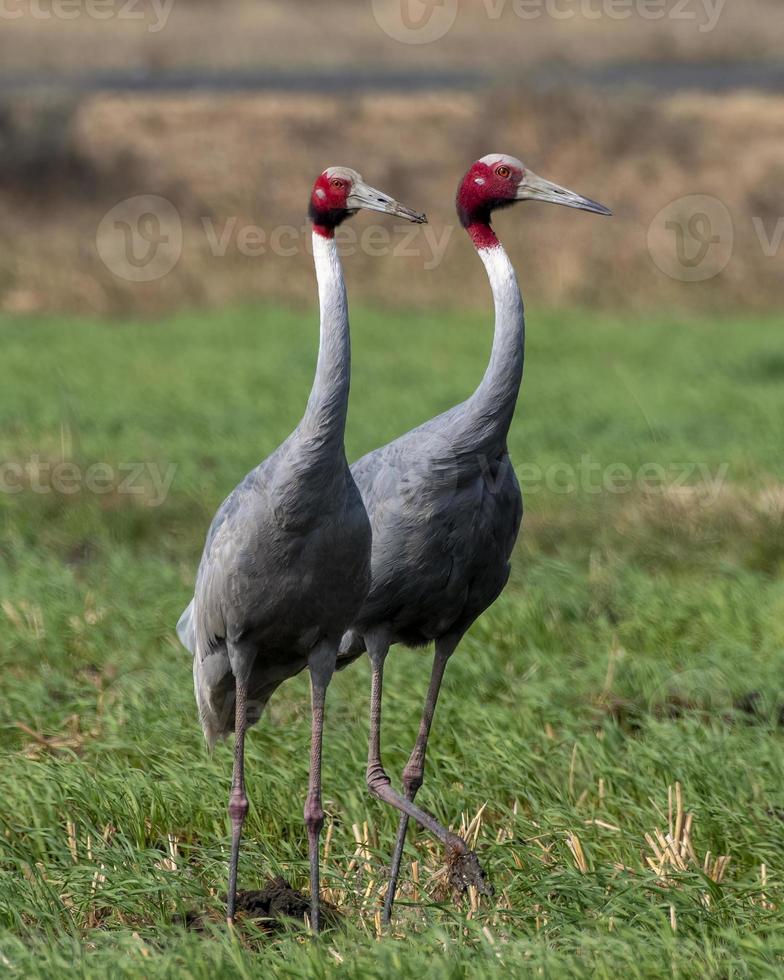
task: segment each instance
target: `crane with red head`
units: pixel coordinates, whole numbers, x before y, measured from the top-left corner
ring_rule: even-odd
[[[365,183],[356,170],[332,166],[317,178],[310,199],[314,259],[320,306],[320,344],[315,376],[303,418],[288,438],[245,477],[220,506],[209,529],[198,570],[193,598],[176,626],[181,642],[192,653],[195,694],[201,723],[209,745],[235,731],[233,778],[228,810],[233,824],[226,921],[234,923],[238,860],[242,828],[248,809],[244,773],[244,742],[247,728],[258,720],[271,695],[281,683],[307,667],[311,675],[312,729],[309,787],[304,810],[309,846],[311,889],[311,928],[319,930],[319,837],[324,819],[321,797],[322,738],[326,690],[334,671],[341,636],[358,612],[369,585],[370,529],[365,509],[346,460],[344,442],[350,382],[350,342],[347,303],[341,263],[334,235],[335,228],[359,209],[369,209],[420,223],[426,218]]]
[[[484,376],[473,394],[461,403],[357,461],[351,469],[363,499],[372,527],[371,586],[365,601],[342,640],[339,665],[367,651],[372,665],[370,725],[367,777],[369,791],[401,812],[384,910],[385,922],[390,918],[409,817],[433,833],[446,845],[452,885],[463,889],[472,884],[486,893],[491,890],[477,859],[464,842],[413,801],[423,782],[426,749],[445,666],[468,628],[497,598],[508,581],[511,556],[523,516],[522,496],[506,446],[523,374],[525,324],[522,299],[515,272],[490,223],[494,212],[524,201],[543,201],[604,215],[612,213],[605,206],[537,176],[514,157],[493,153],[476,161],[461,180],[456,197],[457,214],[486,268],[495,305],[495,325],[492,351]],[[382,765],[380,741],[383,668],[391,644],[421,647],[435,643],[434,663],[416,743],[403,773],[404,795],[395,791]]]

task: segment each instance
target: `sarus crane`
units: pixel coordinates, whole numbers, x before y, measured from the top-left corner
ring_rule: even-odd
[[[341,636],[357,614],[369,587],[371,533],[367,515],[344,454],[344,438],[350,383],[350,344],[346,292],[334,234],[337,226],[358,209],[369,209],[421,223],[426,218],[366,184],[357,171],[333,166],[317,177],[309,206],[320,309],[320,343],[315,377],[303,418],[289,437],[236,487],[219,508],[208,531],[192,600],[177,623],[178,636],[192,655],[196,702],[207,743],[235,732],[234,764],[229,806],[232,834],[226,917],[231,926],[235,917],[238,856],[242,829],[248,809],[244,776],[244,742],[247,727],[257,721],[271,695],[282,682],[308,667],[311,681],[312,727],[309,785],[304,811],[309,845],[312,931],[319,930],[319,838],[324,819],[321,797],[322,736],[326,691],[334,671]]]
[[[472,883],[482,892],[492,892],[477,859],[466,844],[413,802],[423,782],[426,748],[445,666],[468,628],[498,597],[509,578],[510,560],[523,515],[522,495],[507,451],[507,438],[522,378],[524,355],[524,309],[513,266],[491,227],[492,212],[525,200],[544,201],[605,215],[612,213],[606,207],[537,176],[514,157],[493,153],[475,162],[461,180],[456,197],[457,214],[486,269],[495,304],[495,329],[491,356],[481,383],[467,400],[360,459],[350,468],[369,514],[372,531],[371,586],[366,599],[341,643],[340,666],[367,650],[372,667],[367,784],[372,794],[401,811],[383,914],[385,923],[390,920],[409,816],[446,844],[452,884],[460,889]],[[420,647],[435,642],[433,667],[417,738],[403,774],[404,797],[393,789],[382,764],[380,740],[382,682],[385,659],[392,644]]]

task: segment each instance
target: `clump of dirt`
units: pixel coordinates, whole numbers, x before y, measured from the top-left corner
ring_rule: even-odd
[[[285,917],[297,919],[301,921],[310,908],[310,898],[292,887],[290,883],[280,876],[269,880],[266,886],[260,890],[250,890],[239,892],[237,896],[237,910],[250,918],[261,919],[280,920]]]
[[[239,918],[251,919],[259,925],[271,932],[284,929],[291,925],[291,919],[302,924],[305,915],[310,913],[310,898],[294,888],[281,876],[268,879],[263,889],[238,891],[236,901],[236,907]],[[320,908],[323,923],[329,928],[339,924],[340,915],[336,907],[322,900]],[[187,927],[196,931],[203,930],[208,917],[205,913],[190,914],[186,920]]]

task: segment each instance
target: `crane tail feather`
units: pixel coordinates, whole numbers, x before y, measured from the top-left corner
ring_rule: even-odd
[[[209,664],[212,670],[205,669],[204,658],[198,654],[198,642],[193,598],[177,621],[176,631],[180,642],[193,656],[193,665],[194,690],[200,722],[208,749],[211,753],[217,741],[226,737],[232,729],[231,722],[226,720],[225,713],[216,710],[213,695],[217,692],[212,689],[211,682],[222,679],[220,675],[216,678],[210,676],[214,668],[214,663]],[[218,691],[222,687],[218,683]]]
[[[195,655],[195,634],[193,610],[194,602],[193,598],[181,615],[176,626],[176,631],[179,639],[183,646],[190,652],[192,656]]]
[[[225,739],[232,729],[231,725],[226,725],[226,718],[216,711],[203,677],[199,658],[194,655],[193,662],[194,690],[200,722],[208,750],[211,754],[217,741]]]

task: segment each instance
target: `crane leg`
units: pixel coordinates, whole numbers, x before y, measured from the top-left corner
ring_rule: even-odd
[[[416,742],[403,773],[403,783],[406,799],[413,803],[415,797],[423,782],[425,758],[429,735],[444,673],[448,661],[458,644],[459,638],[449,637],[436,641],[432,671]],[[391,917],[407,830],[409,817],[404,811],[400,818],[396,842],[391,861],[389,884],[385,898],[382,920],[383,924],[388,924]]]
[[[226,916],[228,926],[233,928],[235,915],[238,861],[242,829],[249,807],[244,781],[244,743],[246,731],[247,709],[247,688],[245,683],[237,682],[235,700],[235,741],[232,786],[229,799],[228,810],[232,826],[232,836]]]
[[[320,927],[320,908],[319,841],[325,817],[322,805],[321,784],[322,749],[324,714],[327,689],[335,669],[337,654],[337,644],[324,642],[318,645],[311,653],[308,663],[311,679],[312,725],[309,788],[303,813],[308,835],[310,871],[311,905],[310,925],[313,933],[318,934]]]
[[[451,881],[457,887],[464,889],[469,884],[474,884],[483,891],[487,891],[484,873],[463,839],[449,831],[429,814],[415,805],[413,801],[402,796],[393,789],[382,764],[380,744],[381,710],[384,662],[390,645],[386,639],[375,635],[366,637],[366,643],[372,667],[370,716],[370,732],[366,780],[369,789],[372,794],[414,820],[444,843],[447,851],[451,872]]]

